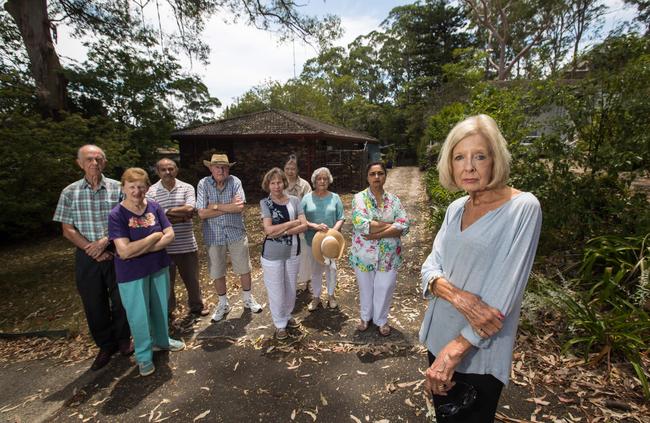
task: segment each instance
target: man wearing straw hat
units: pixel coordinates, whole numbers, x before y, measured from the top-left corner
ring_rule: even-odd
[[[227,298],[226,273],[227,253],[230,252],[233,270],[240,278],[244,307],[255,313],[261,312],[262,308],[253,297],[251,291],[251,266],[248,245],[248,241],[243,218],[245,195],[240,179],[230,174],[230,167],[236,163],[230,163],[226,154],[213,154],[210,161],[204,160],[204,165],[210,169],[211,175],[200,180],[197,189],[197,204],[198,214],[202,221],[203,236],[207,248],[209,273],[216,286],[219,301],[211,320],[217,322],[223,319],[231,309]]]

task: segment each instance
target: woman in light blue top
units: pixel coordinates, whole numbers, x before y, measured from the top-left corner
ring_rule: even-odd
[[[344,219],[344,213],[342,201],[338,195],[328,190],[329,186],[334,180],[328,168],[322,167],[314,171],[311,178],[314,190],[303,197],[301,203],[308,226],[304,236],[310,252],[314,236],[317,231],[327,232],[330,228],[340,232]],[[336,278],[336,266],[334,262],[329,265],[323,265],[310,254],[312,272],[311,279],[311,289],[313,298],[308,307],[309,312],[315,311],[321,304],[320,298],[323,272],[326,276],[328,296],[328,307],[333,308],[339,307],[335,298]]]
[[[459,123],[449,133],[440,153],[438,164],[440,182],[446,189],[467,191],[468,195],[453,202],[448,208],[443,222],[434,241],[432,250],[422,267],[422,290],[429,303],[420,332],[420,339],[428,349],[430,366],[426,373],[426,385],[433,395],[438,422],[493,422],[502,388],[508,381],[523,292],[533,263],[541,226],[541,208],[535,196],[508,186],[510,156],[506,142],[493,118],[478,114]]]

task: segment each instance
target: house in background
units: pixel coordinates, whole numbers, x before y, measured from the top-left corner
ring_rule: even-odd
[[[271,109],[214,122],[191,128],[178,130],[172,133],[172,138],[178,142],[180,153],[180,166],[186,171],[193,171],[196,179],[210,175],[202,160],[209,160],[211,155],[216,152],[226,153],[231,161],[236,163],[231,172],[241,179],[247,196],[253,199],[262,197],[261,180],[266,171],[275,166],[282,168],[291,153],[297,155],[300,176],[309,181],[314,170],[323,166],[329,167],[335,181],[330,187],[332,191],[340,193],[362,190],[366,185],[365,168],[368,163],[380,159],[379,143],[377,139],[366,134],[290,112]]]

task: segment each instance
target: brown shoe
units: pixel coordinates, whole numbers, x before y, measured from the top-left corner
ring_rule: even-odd
[[[287,323],[287,328],[296,328],[300,327],[300,323],[294,318],[293,317],[289,319]]]
[[[288,333],[286,329],[284,328],[280,329],[276,329],[275,334],[276,339],[281,340],[288,338]]]
[[[360,320],[356,328],[357,330],[362,332],[368,329],[369,323],[368,321]]]
[[[207,308],[203,308],[203,309],[195,311],[191,311],[190,313],[192,316],[199,317],[203,317],[208,315],[209,314],[209,310]]]
[[[103,349],[101,349],[93,362],[91,366],[91,370],[96,371],[106,366],[109,362],[114,351]]]

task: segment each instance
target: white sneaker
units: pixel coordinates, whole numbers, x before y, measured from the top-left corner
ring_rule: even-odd
[[[244,300],[244,308],[250,309],[252,313],[258,313],[262,311],[262,306],[258,303],[256,301],[252,295],[251,296],[249,300]]]
[[[223,319],[225,315],[229,313],[231,309],[229,304],[227,303],[219,303],[216,309],[211,318],[212,322],[217,322]]]

